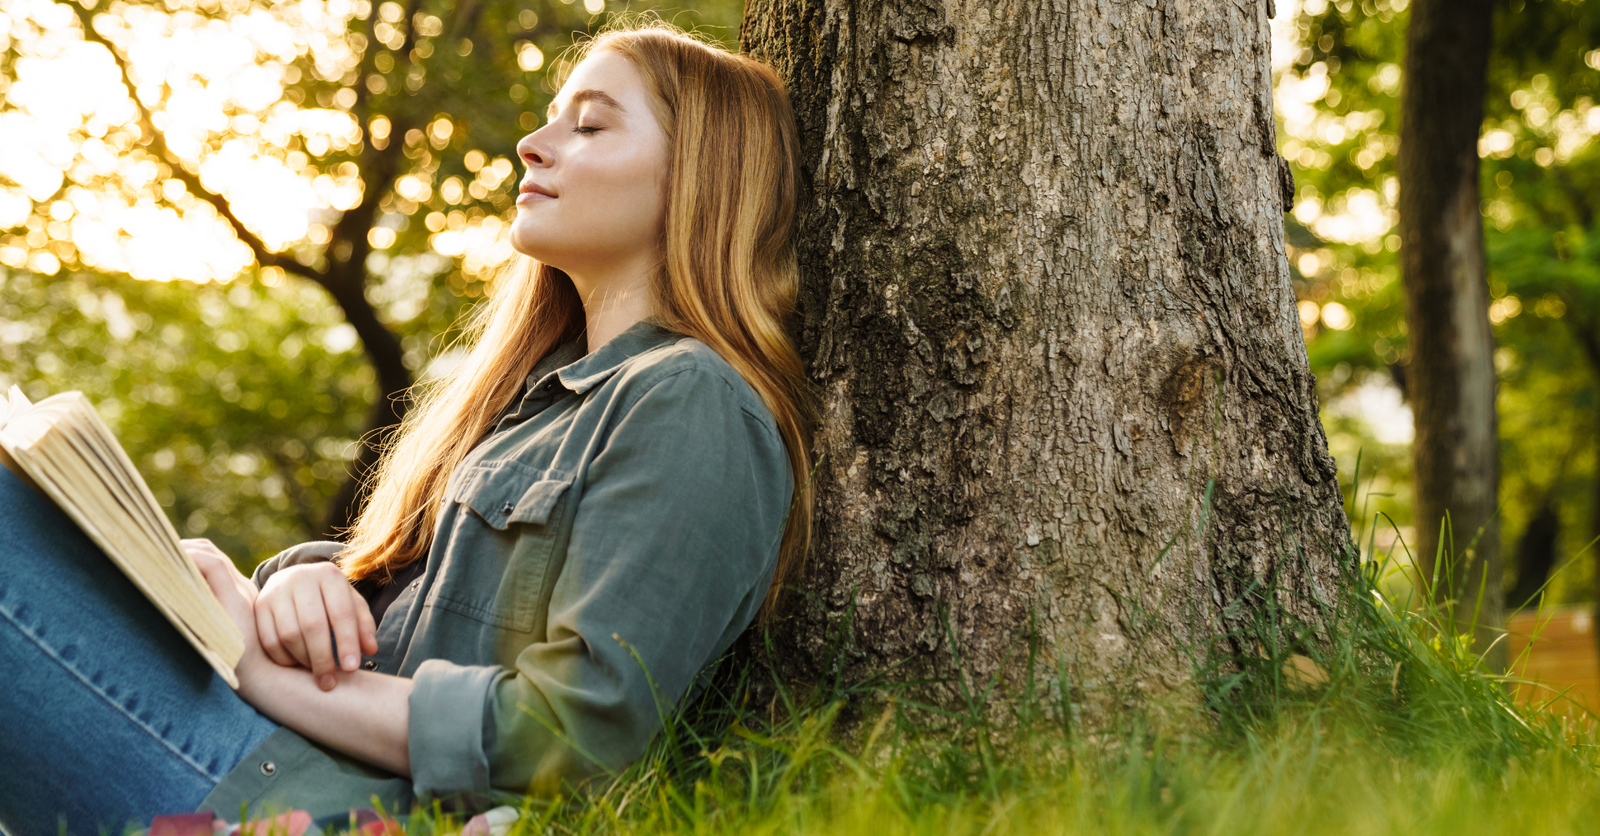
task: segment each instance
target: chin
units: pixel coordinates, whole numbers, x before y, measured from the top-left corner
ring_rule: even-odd
[[[559,254],[543,247],[527,245],[513,241],[512,246],[515,251],[541,265],[565,272],[563,264],[567,263],[567,259],[560,258]]]
[[[549,254],[547,246],[540,246],[546,242],[538,241],[537,238],[518,228],[514,225],[511,230],[509,237],[509,243],[516,252],[547,264],[546,258]]]

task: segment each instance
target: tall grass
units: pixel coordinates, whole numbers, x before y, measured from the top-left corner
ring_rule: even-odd
[[[1483,673],[1469,636],[1457,636],[1448,613],[1425,601],[1397,604],[1382,593],[1388,564],[1367,548],[1336,601],[1322,603],[1319,624],[1304,624],[1273,603],[1282,596],[1260,588],[1245,626],[1194,653],[1195,704],[1187,728],[1159,731],[1131,716],[1111,728],[1080,729],[1070,705],[1055,703],[1045,694],[1070,694],[1071,688],[1035,689],[1031,654],[1021,684],[965,683],[966,705],[953,709],[912,704],[888,680],[793,689],[756,660],[725,667],[694,706],[673,712],[646,756],[603,788],[556,802],[530,800],[511,834],[947,834],[1138,834],[1591,833],[1600,827],[1600,757],[1593,723],[1514,704],[1505,679]],[[448,830],[460,824],[420,813],[411,821],[410,832]]]

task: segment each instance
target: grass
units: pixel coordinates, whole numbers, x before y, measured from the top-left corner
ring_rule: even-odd
[[[555,803],[530,801],[510,834],[801,834],[867,836],[910,834],[1359,834],[1592,833],[1600,819],[1600,744],[1593,722],[1512,703],[1506,678],[1487,676],[1446,616],[1425,603],[1415,612],[1383,597],[1383,561],[1369,559],[1348,580],[1344,597],[1323,611],[1329,629],[1314,631],[1271,604],[1276,597],[1261,591],[1255,621],[1214,646],[1197,649],[1190,723],[1161,732],[1130,716],[1115,728],[1080,729],[1069,706],[1051,704],[1038,690],[977,687],[964,711],[918,706],[885,682],[795,690],[755,663],[723,672],[693,709],[674,713],[645,757],[600,791]],[[449,831],[460,824],[418,813],[406,826],[410,833]]]
[[[535,834],[966,834],[1591,833],[1600,817],[1600,774],[1594,727],[1512,704],[1503,682],[1478,672],[1473,657],[1424,615],[1394,607],[1376,594],[1375,572],[1356,578],[1348,599],[1339,603],[1333,641],[1306,646],[1282,620],[1264,616],[1245,637],[1262,651],[1244,658],[1211,657],[1193,675],[1201,699],[1188,732],[1158,734],[1131,717],[1123,727],[1088,732],[1033,694],[989,693],[1005,707],[996,721],[984,704],[953,714],[910,704],[874,684],[800,694],[747,668],[726,674],[693,712],[675,715],[647,756],[602,792],[556,804],[529,804],[512,835]],[[449,822],[417,819],[409,832],[449,830]],[[840,720],[865,702],[885,706],[850,722]]]

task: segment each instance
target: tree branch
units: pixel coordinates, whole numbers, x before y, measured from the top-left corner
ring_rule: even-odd
[[[370,248],[365,235],[371,228],[383,195],[389,191],[399,171],[404,149],[404,134],[414,126],[410,119],[390,115],[391,131],[389,143],[381,150],[374,147],[369,138],[363,149],[359,169],[366,175],[362,199],[358,205],[344,212],[331,231],[328,252],[338,255],[340,241],[348,244],[348,255],[343,264],[363,265]],[[415,16],[421,10],[422,0],[411,0],[405,12],[405,36],[400,48],[394,51],[403,67],[416,65],[409,57],[416,41]],[[364,80],[358,85],[356,108],[364,115],[367,110],[365,77],[368,73],[376,45],[375,27],[368,13],[368,52],[362,57],[360,77]],[[350,269],[335,268],[330,264],[327,286],[332,289],[331,282],[355,282]]]
[[[373,16],[376,10],[376,4],[369,3],[367,15],[361,20],[366,24],[363,36],[367,45],[358,64],[357,83],[355,87],[356,101],[350,110],[364,129],[370,115],[368,104],[369,91],[367,81],[374,68],[374,57],[378,43],[375,34],[376,25]]]
[[[136,123],[149,138],[152,151],[190,191],[210,203],[230,225],[236,235],[251,251],[259,264],[279,268],[322,283],[327,279],[327,272],[301,263],[290,255],[269,250],[263,241],[246,227],[233,211],[228,200],[205,186],[196,172],[191,172],[165,141],[164,133],[155,127],[150,109],[140,100],[127,60],[112,41],[99,33],[93,26],[92,11],[70,2],[59,4],[71,9],[79,22],[85,38],[104,47],[112,57],[138,113]]]

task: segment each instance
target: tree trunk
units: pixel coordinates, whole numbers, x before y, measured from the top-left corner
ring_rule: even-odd
[[[357,457],[339,490],[329,504],[327,517],[323,525],[324,536],[342,539],[344,531],[353,524],[361,509],[368,475],[378,461],[389,438],[398,427],[409,404],[403,396],[412,383],[411,374],[404,364],[402,347],[398,339],[378,317],[376,310],[364,295],[366,276],[361,267],[366,254],[363,249],[360,261],[351,260],[352,266],[325,285],[360,338],[366,354],[374,369],[378,391],[369,413]]]
[[[1600,390],[1600,334],[1596,331],[1600,323],[1578,312],[1582,309],[1569,302],[1568,308],[1573,313],[1566,320],[1569,330],[1577,341],[1589,363],[1596,388]],[[1592,483],[1592,515],[1590,536],[1600,542],[1600,461],[1597,461]],[[1594,579],[1592,614],[1596,622],[1600,624],[1600,571],[1596,571]],[[1597,651],[1600,651],[1600,630],[1595,630]],[[1600,425],[1595,436],[1600,439]],[[1600,566],[1600,557],[1596,557],[1597,566]],[[1600,422],[1600,412],[1594,417]],[[1599,450],[1596,458],[1600,458]]]
[[[1088,0],[1037,3],[750,0],[742,31],[746,49],[772,62],[789,81],[801,135],[805,193],[800,214],[804,354],[824,395],[816,538],[804,587],[779,645],[795,676],[859,678],[913,656],[896,677],[949,676],[958,662],[977,685],[1036,644],[1040,667],[1065,673],[1088,720],[1128,703],[1169,696],[1189,700],[1193,654],[1261,613],[1271,594],[1312,624],[1341,586],[1340,561],[1353,560],[1346,519],[1319,418],[1285,258],[1282,215],[1292,184],[1274,146],[1267,3]],[[850,612],[855,639],[830,663],[828,646]],[[954,684],[934,687],[933,699],[960,700]]]
[[[1483,119],[1487,64],[1491,40],[1492,0],[1414,0],[1408,28],[1397,164],[1402,268],[1410,346],[1410,392],[1416,427],[1414,446],[1417,566],[1425,583],[1433,584],[1434,599],[1452,609],[1459,633],[1475,628],[1478,648],[1488,648],[1504,623],[1498,514],[1498,468],[1493,339],[1487,314],[1488,297],[1480,210],[1478,141]],[[1492,669],[1505,669],[1505,643],[1497,642],[1488,663]]]
[[[345,212],[334,226],[326,253],[329,270],[314,279],[329,292],[359,336],[365,352],[374,369],[378,392],[369,413],[356,461],[327,508],[322,536],[339,539],[354,522],[362,507],[367,480],[392,434],[397,429],[410,403],[402,397],[414,381],[404,363],[404,351],[397,336],[378,318],[377,312],[364,293],[371,280],[365,269],[371,248],[367,237],[377,218],[381,195],[389,189],[399,175],[404,145],[401,139],[414,123],[401,115],[393,119],[391,131],[396,140],[381,149],[365,146],[361,166],[369,192],[359,205]]]
[[[1560,484],[1558,479],[1545,493],[1536,507],[1535,513],[1518,539],[1516,549],[1516,585],[1506,596],[1507,611],[1525,608],[1537,609],[1541,602],[1544,589],[1556,560],[1556,546],[1561,526],[1557,488]]]

